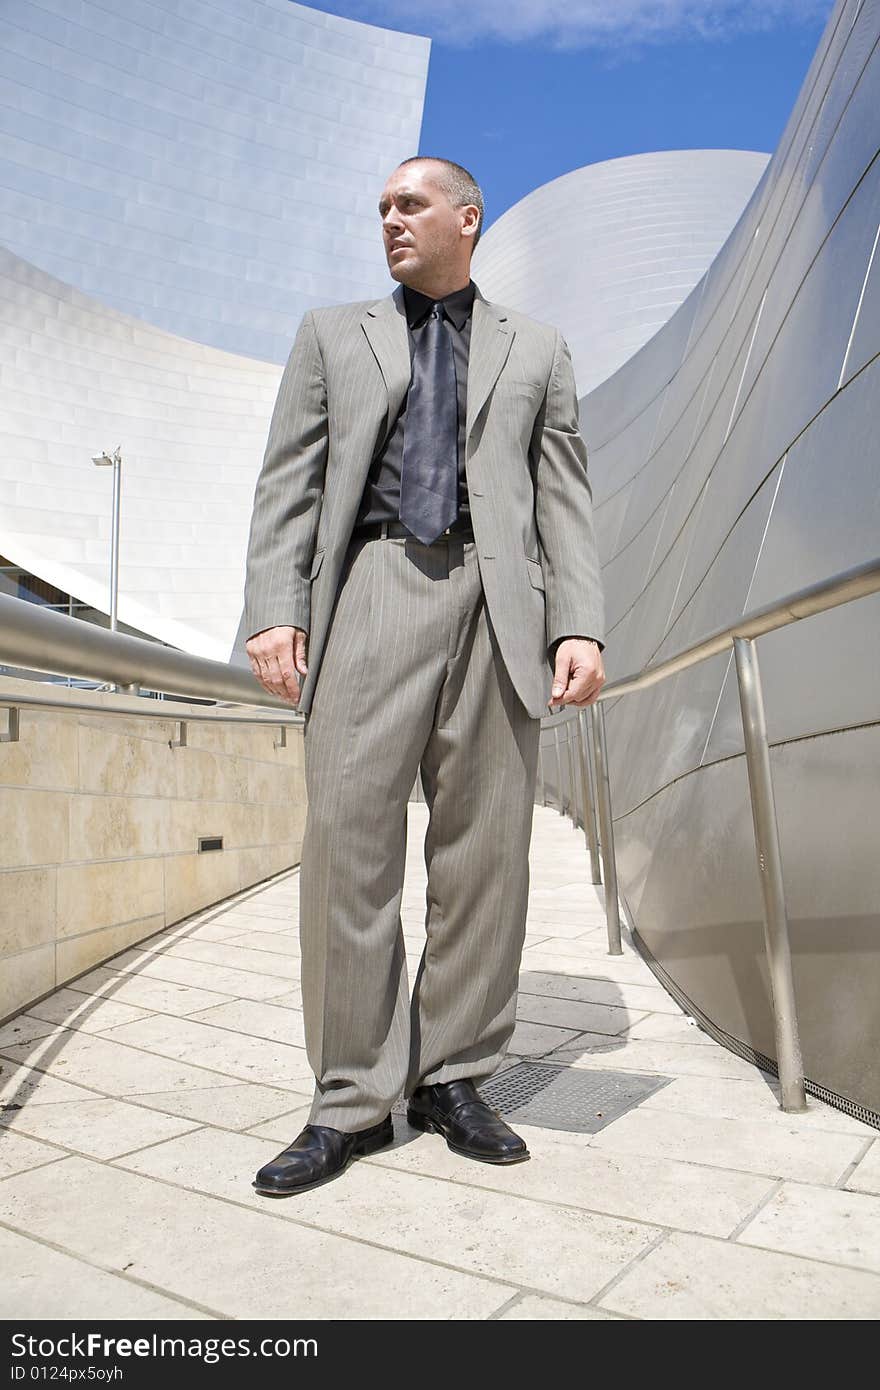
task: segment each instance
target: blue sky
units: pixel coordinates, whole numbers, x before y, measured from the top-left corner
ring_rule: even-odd
[[[533,188],[584,164],[652,150],[691,148],[737,148],[771,152],[777,144],[833,6],[830,0],[569,0],[335,0],[310,7],[431,37],[432,47],[421,141],[418,153],[440,154],[464,164],[480,182],[486,202],[486,227]]]

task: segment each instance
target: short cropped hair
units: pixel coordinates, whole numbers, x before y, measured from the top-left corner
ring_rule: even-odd
[[[470,172],[458,163],[444,158],[428,155],[410,157],[402,161],[398,167],[402,167],[410,163],[428,161],[440,166],[436,181],[454,207],[476,205],[479,211],[479,220],[472,244],[472,252],[476,247],[482,233],[484,213],[484,203],[482,190]]]

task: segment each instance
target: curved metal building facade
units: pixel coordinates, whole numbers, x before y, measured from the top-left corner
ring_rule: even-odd
[[[360,23],[282,0],[6,0],[0,7],[0,243],[45,271],[112,306],[181,336],[229,351],[283,364],[302,314],[310,308],[384,293],[388,273],[377,228],[376,191],[391,168],[418,148],[430,44],[426,38]]]
[[[767,154],[733,150],[686,150],[651,152],[587,165],[555,179],[524,197],[489,227],[474,254],[474,276],[486,296],[559,328],[569,344],[579,391],[591,391],[617,370],[663,326],[701,278],[731,232],[767,164]]]
[[[880,542],[880,4],[839,0],[777,151],[721,254],[672,319],[631,361],[582,402],[582,424],[590,451],[609,612],[607,667],[612,679],[669,655],[752,609],[877,555]],[[758,643],[771,744],[805,1069],[809,1080],[852,1103],[880,1113],[880,859],[876,826],[880,758],[880,597],[875,595],[763,637]],[[722,655],[648,690],[606,704],[612,791],[622,890],[640,940],[680,991],[736,1045],[773,1059],[774,1038],[740,712],[732,659]]]

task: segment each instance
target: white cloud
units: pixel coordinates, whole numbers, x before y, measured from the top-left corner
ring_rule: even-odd
[[[607,47],[675,40],[689,37],[719,39],[746,32],[765,31],[783,24],[824,21],[833,7],[833,0],[356,0],[344,9],[352,16],[430,36],[445,43],[468,45],[479,39],[491,39],[544,41],[555,47]]]

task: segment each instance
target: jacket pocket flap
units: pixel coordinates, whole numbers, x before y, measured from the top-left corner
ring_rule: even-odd
[[[527,565],[527,570],[530,582],[536,589],[545,590],[545,583],[540,561],[526,555]]]

